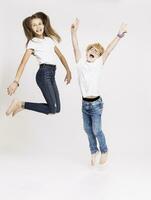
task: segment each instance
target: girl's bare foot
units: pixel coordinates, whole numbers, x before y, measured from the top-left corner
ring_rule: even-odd
[[[19,112],[23,110],[23,108],[21,107],[19,108],[18,108],[12,113],[12,117],[13,117]]]
[[[22,102],[17,100],[13,100],[11,104],[6,112],[6,114],[7,116],[11,114],[12,114],[13,117],[17,112],[18,112],[22,110],[23,110],[23,103]]]

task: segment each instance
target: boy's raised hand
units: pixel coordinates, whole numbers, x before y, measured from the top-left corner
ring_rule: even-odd
[[[71,31],[75,31],[76,32],[79,26],[79,19],[77,17],[71,26]]]
[[[123,23],[122,23],[118,32],[119,35],[123,35],[124,37],[125,33],[127,33],[127,24]]]

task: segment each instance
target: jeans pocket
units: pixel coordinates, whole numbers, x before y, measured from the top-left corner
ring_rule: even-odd
[[[94,105],[93,104],[93,109],[92,110],[93,114],[101,115],[103,110],[103,104],[104,103],[100,102],[98,103]]]

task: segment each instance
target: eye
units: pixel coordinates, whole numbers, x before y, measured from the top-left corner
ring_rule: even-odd
[[[39,22],[39,25],[43,25],[43,22]]]

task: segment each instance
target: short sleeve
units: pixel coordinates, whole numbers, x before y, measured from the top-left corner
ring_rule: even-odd
[[[27,45],[26,48],[27,49],[33,49],[34,51],[34,43],[30,40]]]
[[[52,47],[54,48],[55,46],[58,47],[58,42],[57,41],[52,39],[49,37],[47,37],[47,39]]]

